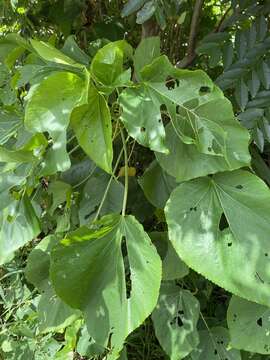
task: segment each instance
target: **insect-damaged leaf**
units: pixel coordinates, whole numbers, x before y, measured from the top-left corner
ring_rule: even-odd
[[[231,343],[234,348],[262,354],[270,354],[270,308],[266,306],[254,303],[238,297],[233,296],[230,302],[227,315],[227,319],[231,338]]]
[[[161,287],[159,299],[157,306],[152,315],[156,335],[163,349],[169,356],[171,360],[178,360],[183,358],[189,354],[199,343],[199,338],[197,330],[197,324],[199,317],[200,306],[198,301],[188,290],[183,290],[172,282],[164,282]]]
[[[196,179],[179,185],[173,192],[167,203],[165,210],[169,231],[169,237],[178,254],[187,265],[203,275],[210,280],[229,291],[244,298],[269,306],[270,302],[269,294],[270,288],[270,244],[269,240],[270,226],[269,220],[270,214],[270,191],[262,181],[254,175],[245,171],[237,170],[237,171],[221,173],[212,177]]]
[[[176,70],[169,62],[165,56],[160,56],[149,65],[145,66],[140,72],[142,83],[136,87],[127,89],[122,92],[119,99],[122,110],[121,118],[130,135],[136,139],[140,144],[160,153],[168,154],[169,150],[174,151],[169,147],[170,137],[165,143],[165,131],[163,123],[163,115],[169,116],[176,139],[181,143],[195,147],[199,154],[209,155],[222,158],[223,162],[230,168],[234,166],[231,154],[236,151],[228,152],[228,133],[231,127],[238,125],[246,139],[245,149],[247,153],[248,137],[247,131],[239,126],[234,118],[231,104],[203,71]],[[171,155],[163,156],[169,160]]]
[[[121,348],[124,340],[130,332],[140,325],[156,306],[161,278],[161,261],[150,239],[136,219],[131,216],[122,217],[117,215],[108,215],[96,224],[96,229],[90,229],[86,227],[82,227],[67,236],[52,252],[51,277],[57,294],[68,304],[83,311],[89,332],[98,344],[106,346],[111,342],[112,347],[117,353]]]

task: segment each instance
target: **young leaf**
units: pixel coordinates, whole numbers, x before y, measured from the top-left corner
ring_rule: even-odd
[[[177,360],[182,359],[188,355],[192,350],[196,348],[199,343],[199,338],[197,330],[197,324],[199,317],[200,305],[197,299],[187,290],[183,290],[172,282],[164,282],[161,287],[158,303],[156,308],[152,314],[152,319],[154,324],[155,332],[160,344],[171,360]]]
[[[66,129],[68,126],[71,112],[74,108],[87,102],[88,79],[83,79],[73,73],[63,72],[57,72],[42,81],[38,86],[34,87],[26,107],[25,120],[25,125],[28,131],[36,133],[39,132],[48,132],[52,138],[53,144],[49,150],[47,162],[50,164],[51,168],[49,172],[53,173],[57,171],[63,171],[70,167],[70,162],[69,157],[66,151]],[[54,159],[50,161],[51,157]],[[46,161],[44,165],[46,166]]]
[[[109,92],[115,87],[120,86],[124,86],[129,82],[131,73],[130,74],[130,70],[124,70],[124,62],[126,58],[130,58],[132,56],[133,50],[131,46],[124,40],[120,40],[118,41],[109,43],[99,50],[94,57],[91,64],[91,73],[95,79],[105,87],[105,91],[107,86]]]
[[[211,178],[201,178],[181,184],[173,192],[167,203],[165,211],[169,232],[169,238],[179,255],[187,265],[218,285],[231,292],[252,301],[270,306],[269,292],[270,288],[269,276],[270,266],[268,257],[270,253],[269,236],[270,227],[268,219],[270,215],[270,192],[266,185],[260,179],[248,172],[239,170],[215,175]]]
[[[11,260],[14,256],[14,252],[27,243],[35,238],[40,232],[40,226],[39,221],[29,200],[25,195],[21,200],[17,201],[15,200],[6,208],[0,213],[0,259],[0,264],[4,264],[6,262]]]
[[[141,324],[152,311],[157,301],[161,277],[161,261],[151,241],[141,225],[131,216],[122,217],[117,215],[105,216],[101,221],[96,223],[95,228],[82,227],[67,236],[52,252],[51,267],[51,278],[57,294],[69,305],[82,310],[90,333],[98,344],[107,346],[109,340],[116,353],[122,348],[124,339],[136,328]],[[127,276],[125,278],[124,256],[125,256]],[[126,255],[123,251],[123,243],[126,247]]]
[[[262,305],[257,304],[235,296],[233,296],[230,302],[227,315],[228,324],[231,338],[231,343],[234,348],[262,354],[270,354],[270,308]]]
[[[80,145],[89,157],[101,168],[107,172],[111,173],[112,160],[113,156],[112,141],[112,129],[110,111],[105,99],[96,89],[94,86],[90,86],[88,97],[88,104],[78,107],[72,112],[71,119],[71,124]]]

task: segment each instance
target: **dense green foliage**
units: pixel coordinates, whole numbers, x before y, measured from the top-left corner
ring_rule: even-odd
[[[0,360],[82,359],[133,360],[179,359],[196,360],[261,360],[270,358],[270,172],[269,168],[270,118],[270,41],[269,4],[265,1],[155,0],[101,1],[71,0],[5,0],[1,5],[0,74]]]

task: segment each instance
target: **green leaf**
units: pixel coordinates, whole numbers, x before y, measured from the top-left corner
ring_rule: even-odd
[[[223,124],[227,132],[227,140],[226,144],[227,156],[227,163],[223,157],[204,154],[200,153],[195,145],[188,145],[181,141],[174,130],[172,124],[168,124],[166,127],[166,144],[169,149],[169,155],[165,155],[158,153],[155,154],[159,163],[166,172],[172,176],[174,176],[178,182],[183,181],[223,171],[236,169],[250,164],[250,155],[248,150],[249,136],[248,132],[233,117],[229,117],[227,121],[225,121],[223,109],[228,107],[229,103],[222,101],[224,102],[216,102],[216,108],[215,112],[217,121],[223,121]],[[179,159],[181,159],[181,166],[179,166]]]
[[[18,129],[22,124],[22,122],[19,116],[14,112],[10,110],[5,110],[1,109],[0,112],[0,145],[2,145],[6,143],[9,139],[15,135]]]
[[[78,63],[71,58],[60,51],[48,43],[42,41],[32,40],[34,39],[30,40],[31,44],[41,58],[45,60],[50,62],[54,62],[59,64],[73,66],[73,67],[82,68],[82,65]]]
[[[223,60],[224,70],[227,70],[231,65],[233,61],[234,53],[233,45],[231,41],[230,41],[224,45],[223,50]]]
[[[147,37],[141,41],[134,54],[134,64],[136,76],[139,81],[141,79],[140,75],[140,71],[144,68],[144,66],[151,64],[153,60],[160,56],[160,38],[158,37]]]
[[[256,70],[253,69],[251,74],[251,78],[248,84],[249,88],[252,98],[254,98],[257,94],[260,88],[260,80],[256,71]]]
[[[50,283],[49,278],[50,257],[50,253],[52,249],[58,242],[57,238],[53,235],[48,235],[39,242],[37,246],[33,248],[29,255],[27,259],[27,264],[25,270],[25,274],[27,281],[34,285],[41,293],[48,288]]]
[[[152,64],[145,67],[141,73],[144,83],[134,89],[127,89],[122,92],[120,96],[120,104],[123,110],[121,118],[125,125],[130,135],[136,139],[141,145],[148,146],[153,150],[166,153],[166,148],[164,145],[164,129],[160,112],[166,110],[170,118],[176,133],[180,140],[186,144],[195,144],[200,153],[223,157],[227,162],[227,135],[225,117],[230,123],[234,118],[232,108],[229,102],[224,97],[222,93],[212,82],[204,72],[200,71],[177,70],[171,65],[166,57],[162,56],[154,60]],[[222,119],[217,117],[217,110],[222,105]],[[219,109],[218,112],[221,116],[221,112]],[[170,77],[172,78],[166,81]]]
[[[28,163],[32,162],[36,159],[32,152],[28,151],[20,150],[16,151],[12,150],[9,150],[1,146],[0,147],[0,162],[9,163]]]
[[[248,102],[248,89],[243,79],[241,79],[239,83],[237,85],[235,91],[235,96],[238,104],[242,112],[243,111],[244,111]]]
[[[77,344],[76,351],[82,356],[92,357],[96,355],[102,355],[105,350],[104,348],[95,343],[95,342],[91,336],[88,332],[86,326],[82,326],[84,327],[81,330],[81,334],[78,340]]]
[[[257,304],[235,296],[233,296],[230,302],[227,315],[227,320],[231,338],[231,343],[234,348],[248,351],[263,354],[270,354],[270,308],[262,305]]]
[[[269,235],[270,225],[268,219],[270,215],[270,191],[264,182],[249,172],[239,170],[231,172],[218,174],[212,177],[198,179],[181,184],[173,192],[167,203],[165,211],[169,232],[169,238],[181,259],[190,267],[221,287],[241,297],[266,305],[270,305],[269,293],[270,289],[269,280],[269,272],[270,266],[268,258],[270,254]]]
[[[93,229],[82,227],[67,236],[52,252],[51,267],[51,278],[57,294],[68,304],[83,311],[89,333],[99,345],[107,346],[110,337],[110,339],[114,352],[118,353],[122,347],[123,342],[127,335],[140,325],[152,311],[157,301],[161,277],[161,261],[148,236],[144,231],[142,226],[131,216],[122,217],[117,215],[105,216]],[[125,256],[126,270],[129,275],[125,280],[125,270],[122,249],[122,244],[126,245],[127,252]],[[143,307],[141,301],[143,297]]]
[[[187,290],[183,290],[172,282],[164,282],[161,287],[160,294],[157,306],[152,315],[156,337],[164,350],[170,358],[172,360],[177,360],[182,359],[188,355],[199,343],[199,336],[196,328],[199,317],[200,305],[197,299]]]
[[[80,49],[75,40],[75,36],[74,35],[70,35],[66,40],[62,49],[61,50],[64,54],[78,63],[80,63],[86,66],[89,66],[90,58],[85,52]]]
[[[142,8],[137,12],[137,16],[136,20],[137,24],[142,24],[152,17],[152,16],[155,12],[157,7],[157,5],[156,1],[152,0],[148,1],[147,1]]]
[[[143,6],[146,1],[147,0],[129,0],[125,5],[121,13],[122,17],[125,17],[130,15],[138,10]]]
[[[110,112],[109,108],[105,99],[95,88],[96,87],[90,85],[88,97],[88,104],[82,106],[77,108],[72,112],[71,119],[71,124],[80,145],[89,157],[101,168],[107,172],[111,173],[112,160],[113,156],[112,141],[112,128]]]
[[[99,50],[94,57],[91,64],[91,72],[94,78],[100,83],[105,86],[105,92],[107,86],[109,93],[113,88],[121,86],[125,86],[129,83],[131,74],[130,70],[125,70],[123,66],[126,58],[130,58],[133,52],[132,47],[124,40],[120,40],[118,41],[109,43]]]
[[[258,74],[263,85],[266,90],[269,90],[270,86],[270,69],[266,62],[262,61],[259,66],[258,69]]]
[[[51,286],[46,289],[46,290],[41,296],[38,306],[39,330],[42,333],[55,332],[59,332],[64,329],[68,326],[72,324],[80,315],[80,310],[75,310],[64,303],[55,293]]]
[[[48,193],[51,194],[53,199],[52,204],[49,210],[50,215],[53,215],[54,212],[60,204],[67,202],[68,203],[68,207],[70,207],[70,203],[71,199],[72,189],[71,185],[66,183],[62,181],[55,181],[50,183],[48,189]]]
[[[152,150],[167,153],[168,151],[164,144],[165,136],[165,132],[160,113],[160,102],[147,87],[143,86],[136,89],[127,89],[122,92],[119,98],[119,102],[123,112],[121,118],[130,136],[131,136],[141,145],[148,147]]]
[[[2,210],[8,206],[14,199],[11,193],[11,191],[14,186],[18,186],[22,185],[25,181],[31,170],[31,164],[19,164],[13,163],[11,164],[5,164],[5,166],[0,167],[1,170],[0,175],[0,210]]]
[[[83,79],[72,73],[64,72],[58,72],[46,78],[37,86],[33,88],[28,102],[26,107],[25,120],[25,125],[27,130],[34,133],[41,132],[48,132],[52,138],[53,144],[49,150],[44,165],[44,172],[51,173],[58,171],[63,171],[70,167],[70,160],[66,150],[66,129],[68,126],[71,112],[74,108],[87,102],[88,79]]]
[[[157,161],[153,161],[150,165],[145,171],[142,177],[138,181],[140,185],[143,190],[146,197],[154,206],[158,208],[163,209],[172,191],[177,185],[173,177],[167,174],[159,165]]]
[[[151,232],[149,235],[157,249],[158,252],[162,260],[162,280],[173,280],[182,278],[186,276],[189,272],[189,270],[185,263],[180,259],[168,238],[168,232]]]
[[[0,264],[3,264],[11,260],[14,256],[14,252],[24,245],[35,238],[40,232],[39,220],[38,220],[33,208],[28,198],[25,195],[20,201],[14,201],[0,213],[0,226]]]
[[[188,360],[215,360],[220,359],[237,360],[241,360],[241,356],[240,351],[234,349],[230,349],[229,346],[230,340],[228,330],[222,327],[216,327],[208,330],[200,331],[199,336],[200,334],[200,343],[197,349],[193,351],[187,359]]]
[[[94,218],[96,214],[98,207],[100,204],[109,181],[110,181],[110,176],[103,172],[99,171],[95,171],[91,177],[87,182],[84,187],[82,193],[79,206],[79,215],[80,225],[89,224]],[[102,216],[109,213],[120,213],[122,208],[122,204],[124,193],[124,186],[120,182],[113,179],[111,183],[110,187],[105,200],[102,207],[100,214]]]

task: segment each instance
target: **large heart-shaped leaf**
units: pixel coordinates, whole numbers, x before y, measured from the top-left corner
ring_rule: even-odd
[[[198,301],[189,291],[183,290],[172,282],[165,282],[161,287],[159,300],[157,306],[152,315],[156,335],[163,349],[169,356],[171,360],[177,360],[182,359],[190,353],[199,343],[199,338],[197,330],[197,323],[199,318],[200,306]]]
[[[57,72],[46,78],[38,85],[33,88],[28,102],[26,107],[25,120],[25,127],[31,132],[47,132],[52,136],[53,144],[48,153],[49,158],[53,156],[54,160],[52,166],[55,169],[50,169],[50,172],[66,170],[70,165],[70,160],[66,150],[66,129],[68,126],[71,112],[74,108],[87,102],[88,81],[87,76],[82,78],[72,73],[66,72]]]
[[[223,173],[210,177],[193,180],[179,185],[173,192],[167,203],[165,211],[169,230],[169,237],[178,254],[187,265],[203,275],[210,280],[231,292],[247,299],[270,306],[270,264],[269,260],[270,250],[269,234],[270,230],[270,191],[262,181],[254,175],[245,171],[238,170],[231,172]]]
[[[129,133],[133,137],[141,144],[161,153],[168,153],[168,147],[165,143],[165,132],[161,115],[165,112],[170,119],[178,139],[185,144],[194,145],[199,153],[222,158],[229,168],[235,168],[228,157],[227,150],[227,138],[228,128],[237,124],[233,113],[231,104],[203,71],[176,70],[164,55],[153,61],[151,65],[146,65],[140,72],[143,82],[135,88],[126,89],[121,94],[119,99],[122,110],[121,118]],[[238,126],[246,137],[245,151],[247,152],[248,138],[247,131]]]
[[[51,277],[57,294],[68,304],[83,311],[89,332],[98,344],[109,347],[109,339],[113,350],[118,353],[127,335],[140,325],[152,311],[157,302],[161,276],[161,261],[150,239],[141,225],[131,216],[108,215],[96,224],[96,228],[90,229],[86,227],[82,227],[67,236],[52,252]]]
[[[228,324],[231,338],[231,343],[233,347],[239,349],[262,354],[270,354],[270,308],[263,305],[257,304],[235,296],[233,296],[230,302],[227,315]]]

